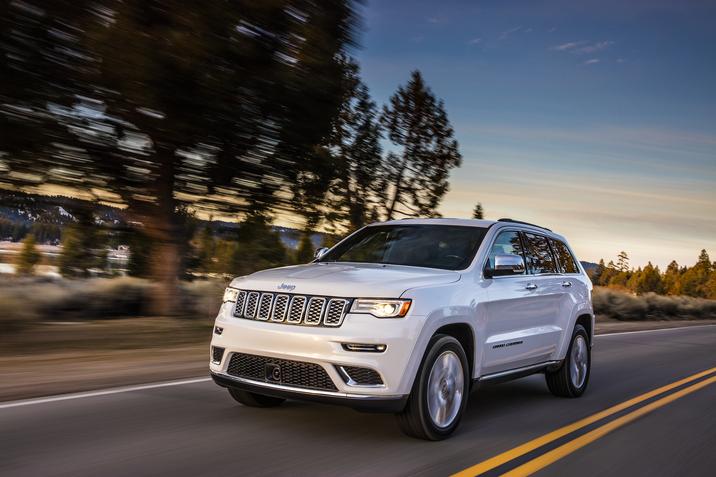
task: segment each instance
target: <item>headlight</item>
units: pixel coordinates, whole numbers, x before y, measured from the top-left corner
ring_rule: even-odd
[[[225,290],[223,297],[223,302],[236,302],[239,290],[234,288],[228,287]]]
[[[387,299],[355,299],[350,311],[353,313],[366,313],[371,314],[379,318],[391,318],[404,317],[407,313],[411,304],[411,300]]]

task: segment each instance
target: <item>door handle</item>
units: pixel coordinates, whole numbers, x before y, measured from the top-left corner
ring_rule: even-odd
[[[569,281],[564,281],[563,283],[562,281],[562,286],[565,287],[571,287],[572,285],[573,284]]]
[[[534,290],[538,288],[538,286],[536,284],[530,283],[528,284],[527,284],[525,288],[528,290]]]

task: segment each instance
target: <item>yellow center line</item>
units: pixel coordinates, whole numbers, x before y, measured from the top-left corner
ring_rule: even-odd
[[[716,382],[716,376],[709,378],[660,399],[618,418],[542,455],[502,475],[504,476],[515,477],[528,476],[615,430],[667,404]]]
[[[452,477],[470,477],[479,475],[497,467],[571,433],[618,412],[682,385],[716,372],[716,367],[703,371],[640,395],[587,417],[527,442],[452,475]]]

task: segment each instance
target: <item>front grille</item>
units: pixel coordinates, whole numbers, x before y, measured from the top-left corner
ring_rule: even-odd
[[[382,385],[384,384],[381,377],[375,370],[368,368],[345,366],[340,366],[341,373],[339,373],[347,384],[362,385]]]
[[[324,368],[318,364],[239,353],[234,353],[230,360],[227,371],[229,375],[258,381],[284,385],[286,386],[320,390],[337,391],[336,387]],[[267,365],[273,370],[277,365],[280,371],[278,380],[267,378]]]
[[[266,292],[239,290],[234,311],[234,316],[240,318],[283,323],[315,326],[336,327],[341,325],[350,307],[351,299],[287,294],[277,294]]]

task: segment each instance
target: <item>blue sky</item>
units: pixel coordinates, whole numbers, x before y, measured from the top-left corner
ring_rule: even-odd
[[[540,223],[566,235],[582,260],[611,259],[622,249],[629,253],[635,266],[650,260],[664,267],[673,257],[682,264],[692,264],[703,247],[716,259],[716,2],[616,1],[372,1],[362,8],[364,27],[356,54],[361,64],[363,77],[376,101],[382,104],[415,68],[421,71],[436,95],[444,99],[465,159],[462,167],[452,175],[451,188],[440,209],[445,216],[468,217],[477,200],[483,203],[488,219],[506,216]]]

